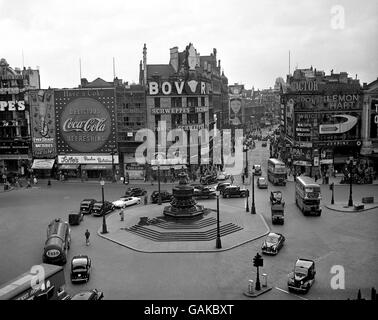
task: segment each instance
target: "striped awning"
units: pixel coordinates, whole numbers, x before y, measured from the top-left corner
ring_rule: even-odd
[[[64,165],[60,165],[59,168],[59,169],[64,170],[75,170],[79,168],[79,165],[75,164],[62,164]]]
[[[55,159],[34,159],[32,166],[32,169],[43,169],[48,170],[52,169],[53,165],[54,165]]]
[[[112,165],[104,165],[94,164],[90,164],[88,165],[82,165],[82,170],[112,170]]]

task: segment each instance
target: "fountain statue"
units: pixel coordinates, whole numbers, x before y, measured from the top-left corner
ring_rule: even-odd
[[[170,204],[170,205],[165,207],[163,213],[167,216],[177,218],[188,218],[197,217],[203,214],[205,210],[204,206],[200,205],[193,199],[194,191],[194,187],[189,185],[189,181],[188,176],[186,172],[182,172],[178,175],[179,177],[179,184],[173,188],[173,199]]]

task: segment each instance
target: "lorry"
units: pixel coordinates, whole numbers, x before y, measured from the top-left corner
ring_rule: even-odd
[[[284,224],[284,204],[282,203],[275,203],[271,205],[271,212],[272,220],[272,224]]]

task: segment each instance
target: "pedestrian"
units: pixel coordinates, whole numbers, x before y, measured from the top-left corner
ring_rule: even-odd
[[[124,213],[123,208],[122,208],[119,214],[120,216],[120,221],[124,221]]]
[[[90,233],[88,229],[87,228],[85,233],[86,243],[87,247],[90,243],[89,241]]]
[[[318,176],[316,172],[314,177],[315,181],[316,183],[318,179]]]
[[[245,176],[246,175],[242,174],[242,179],[243,185],[245,182]]]
[[[120,178],[121,183],[124,184],[124,177],[122,175]]]
[[[33,181],[34,184],[37,184],[38,182],[37,178],[38,177],[34,176]]]
[[[230,178],[231,182],[231,185],[233,185],[234,179],[233,175],[232,174]]]

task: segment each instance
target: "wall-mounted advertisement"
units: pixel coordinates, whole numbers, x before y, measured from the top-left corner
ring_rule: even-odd
[[[237,99],[231,99],[230,102],[230,124],[236,126],[242,124],[242,104],[241,99],[235,98]]]
[[[116,147],[115,92],[113,88],[111,89],[87,89],[55,90],[55,97],[56,123],[57,135],[57,148],[59,154],[80,153],[111,153]]]
[[[53,90],[36,90],[34,91],[29,91],[27,100],[30,106],[31,114],[31,120],[32,152],[34,158],[55,158],[57,152],[56,147],[55,109],[54,108],[54,94]]]

